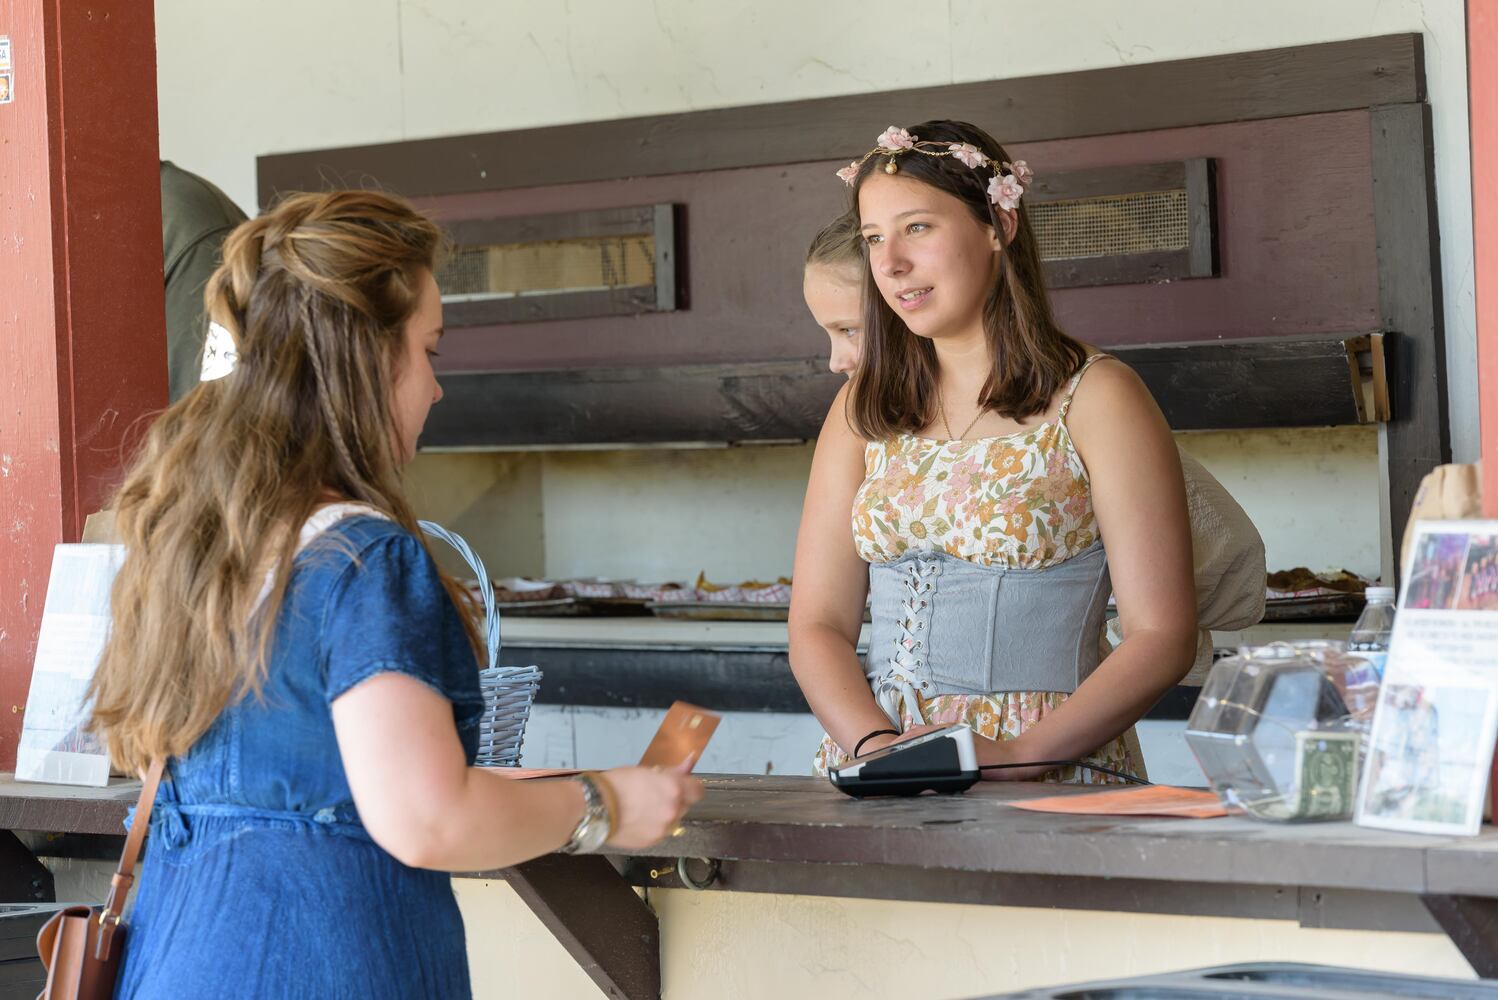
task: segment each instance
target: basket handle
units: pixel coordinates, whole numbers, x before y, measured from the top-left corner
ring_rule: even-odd
[[[492,582],[482,560],[462,537],[431,521],[421,520],[417,523],[427,535],[447,542],[461,555],[477,576],[485,614],[485,637],[487,653],[487,666],[491,668],[496,666],[501,645],[500,617],[494,595]]]

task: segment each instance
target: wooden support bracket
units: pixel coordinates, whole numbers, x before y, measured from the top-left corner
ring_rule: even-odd
[[[661,991],[660,942],[657,918],[607,859],[598,855],[578,856],[548,855],[492,875],[507,882],[607,997],[629,1000],[658,1000]]]
[[[1472,966],[1475,972],[1484,979],[1498,978],[1498,899],[1456,895],[1426,895],[1421,898],[1430,913]]]

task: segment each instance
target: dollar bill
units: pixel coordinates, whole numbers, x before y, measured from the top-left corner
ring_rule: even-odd
[[[1297,779],[1290,819],[1301,820],[1333,820],[1351,818],[1357,787],[1359,749],[1361,734],[1355,731],[1311,731],[1299,731],[1295,735],[1297,770]]]

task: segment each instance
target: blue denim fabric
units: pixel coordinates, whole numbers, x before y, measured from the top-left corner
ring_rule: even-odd
[[[117,996],[127,998],[251,997],[465,998],[471,996],[463,928],[447,874],[407,868],[374,843],[358,818],[335,738],[330,707],[335,698],[374,674],[396,672],[415,677],[448,699],[470,764],[476,755],[482,701],[476,659],[430,557],[417,539],[393,522],[357,515],[334,525],[299,554],[275,631],[263,699],[248,698],[228,707],[186,756],[172,760],[155,805]]]

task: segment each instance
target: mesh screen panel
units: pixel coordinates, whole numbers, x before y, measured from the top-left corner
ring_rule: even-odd
[[[1027,209],[1043,261],[1179,250],[1189,247],[1189,222],[1186,190],[1172,190],[1059,201],[1031,204]]]
[[[454,249],[437,278],[445,298],[653,286],[655,282],[655,244],[652,234],[622,236],[588,237],[543,242],[499,244]]]

